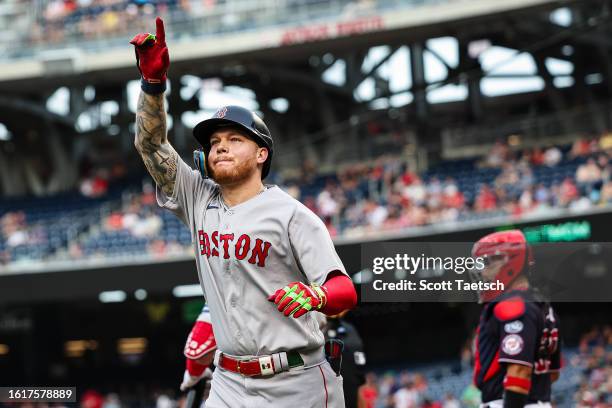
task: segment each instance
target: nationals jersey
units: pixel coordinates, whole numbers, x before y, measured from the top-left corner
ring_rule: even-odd
[[[504,294],[484,306],[481,316],[476,339],[474,377],[475,385],[482,391],[482,402],[503,399],[503,380],[506,374],[506,364],[519,364],[532,367],[531,388],[528,398],[528,403],[543,402],[550,401],[551,383],[550,373],[561,369],[561,355],[559,339],[558,317],[548,303],[539,301],[531,291],[515,290]]]
[[[219,186],[210,179],[204,179],[183,161],[179,160],[173,196],[168,198],[161,190],[157,189],[158,204],[174,212],[191,231],[199,277],[210,312],[215,337],[219,350],[230,355],[243,356],[266,355],[282,351],[297,350],[305,354],[312,352],[323,357],[323,335],[313,314],[309,313],[297,319],[286,317],[276,310],[277,305],[267,300],[268,296],[293,281],[299,281],[323,284],[330,272],[339,271],[346,274],[344,267],[336,252],[330,236],[323,222],[310,210],[276,186],[268,186],[265,190],[248,200],[229,208],[222,199]]]

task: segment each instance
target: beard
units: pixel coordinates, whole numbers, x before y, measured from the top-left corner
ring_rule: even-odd
[[[248,179],[257,168],[256,160],[248,160],[250,161],[239,162],[230,167],[228,166],[224,166],[220,168],[210,168],[211,174],[211,178],[220,185],[229,184],[236,184]]]

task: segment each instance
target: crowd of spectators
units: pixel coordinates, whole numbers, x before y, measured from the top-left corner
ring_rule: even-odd
[[[121,199],[112,206],[108,206],[100,217],[98,223],[92,226],[88,233],[69,243],[68,253],[69,259],[96,258],[103,258],[118,254],[110,254],[104,244],[100,244],[101,237],[106,237],[106,242],[118,239],[122,241],[116,244],[120,247],[125,246],[125,252],[119,252],[118,255],[123,255],[130,252],[136,252],[141,255],[146,254],[154,259],[162,259],[173,255],[190,253],[191,249],[187,243],[189,239],[184,239],[180,243],[178,237],[168,233],[167,226],[170,221],[167,216],[164,221],[163,213],[156,204],[155,190],[151,181],[143,183],[142,191],[124,193]],[[144,243],[143,247],[135,250],[132,246],[125,244],[131,241]],[[183,231],[183,238],[188,235],[187,231]],[[171,218],[174,224],[178,224],[178,221]]]
[[[445,373],[441,381],[450,380],[455,377],[463,384],[459,391],[452,392],[448,390],[444,391],[437,386],[433,391],[432,386],[436,379],[426,367],[422,371],[389,371],[378,375],[372,372],[366,374],[366,380],[359,390],[360,398],[368,408],[477,408],[480,404],[480,392],[471,382],[471,364],[463,365],[466,354],[464,349],[461,353],[461,366],[459,374]],[[612,406],[612,326],[606,325],[602,327],[597,326],[581,336],[577,350],[573,348],[565,350],[564,368],[561,373],[561,380],[566,386],[559,388],[553,387],[554,406],[571,406],[579,408],[606,408]],[[471,355],[468,351],[466,359],[471,360]]]
[[[174,21],[182,23],[204,17],[215,17],[206,25],[211,27],[200,27],[200,29],[215,29],[219,31],[230,31],[254,22],[253,16],[238,11],[259,7],[256,1],[240,0],[48,0],[44,1],[38,0],[37,4],[40,9],[39,17],[33,23],[29,32],[29,40],[32,44],[59,43],[71,40],[86,40],[123,36],[150,29],[150,22],[157,16],[162,16],[170,23]],[[273,7],[285,6],[288,15],[306,4],[325,3],[320,0],[287,0],[284,4],[277,2],[262,5],[270,8],[270,12],[258,14],[257,21],[261,24],[266,17],[273,23],[274,18]],[[338,0],[337,3],[343,4],[347,13],[356,7],[372,3],[368,0]],[[189,31],[185,24],[180,24],[178,28]]]
[[[579,353],[571,359],[570,364],[580,369],[580,385],[574,397],[575,405],[579,408],[602,408],[612,406],[612,327],[608,325],[603,327],[595,327],[587,333],[582,336],[579,347]]]
[[[166,15],[169,9],[191,2],[174,0],[51,0],[40,3],[42,7],[40,18],[32,26],[30,33],[30,39],[33,44],[46,43],[58,43],[70,38],[86,40],[108,36],[114,36],[130,30],[130,32],[138,32],[144,29],[144,22],[151,21],[157,15]],[[209,3],[212,7],[216,1],[202,1],[203,4]]]
[[[512,150],[506,142],[497,142],[486,156],[471,170],[473,177],[472,182],[482,181],[473,195],[466,194],[452,175],[441,178],[434,174],[418,174],[409,170],[407,163],[397,158],[381,158],[372,164],[358,164],[341,168],[336,174],[331,175],[317,196],[306,195],[303,181],[293,183],[287,181],[287,190],[295,197],[301,200],[325,221],[332,235],[352,236],[387,230],[415,227],[444,222],[456,222],[471,216],[506,215],[516,217],[536,213],[543,213],[552,208],[568,208],[574,210],[583,210],[612,203],[612,166],[610,159],[612,135],[607,134],[599,138],[579,138],[565,154],[559,146],[552,146],[545,149],[538,147],[522,150]],[[574,163],[575,173],[566,175],[560,180],[553,180],[547,184],[534,175],[543,168],[553,170],[560,167],[566,163]],[[479,178],[479,174],[491,169],[496,175],[490,184]]]
[[[407,162],[400,157],[383,156],[370,163],[362,163],[342,166],[333,174],[319,174],[305,162],[302,176],[289,180],[275,179],[276,183],[312,210],[323,220],[334,237],[359,237],[440,224],[456,225],[462,222],[505,216],[519,219],[524,216],[550,213],[550,209],[567,209],[579,212],[612,205],[612,164],[609,159],[612,148],[612,133],[595,138],[580,138],[570,146],[537,147],[519,150],[504,142],[495,143],[489,153],[480,158],[471,158],[459,177],[448,169],[453,163],[442,161],[422,174],[411,171]],[[28,255],[27,246],[39,249],[38,255],[52,260],[57,247],[66,246],[57,259],[81,259],[93,256],[97,258],[118,255],[118,251],[125,250],[125,256],[136,253],[162,258],[175,254],[188,253],[191,248],[187,230],[170,214],[157,207],[151,182],[147,176],[142,189],[126,188],[119,197],[110,193],[122,172],[109,169],[107,173],[93,170],[80,183],[80,191],[86,200],[97,200],[103,205],[93,208],[89,216],[80,215],[84,223],[89,223],[88,233],[79,232],[76,240],[52,230],[56,222],[31,222],[29,211],[11,210],[0,217],[0,262],[9,263],[15,260],[15,248],[22,258]],[[70,217],[70,213],[62,213],[63,218]],[[56,203],[54,209],[65,205]],[[33,245],[47,242],[47,246]]]
[[[26,215],[24,211],[19,210],[7,212],[0,217],[0,240],[2,240],[0,247],[0,265],[8,263],[13,260],[10,253],[11,249],[22,248],[28,250],[25,248],[36,248],[48,243],[49,239],[48,235],[48,231],[45,225],[37,223],[33,224],[28,223]]]
[[[363,404],[362,406],[369,408],[460,408],[467,405],[463,404],[459,399],[449,392],[434,398],[428,392],[428,380],[423,374],[416,372],[402,371],[398,376],[391,372],[385,373],[379,378],[375,373],[371,372],[366,374],[365,383],[358,389],[359,401]]]

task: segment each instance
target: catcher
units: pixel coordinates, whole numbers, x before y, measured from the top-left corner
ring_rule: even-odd
[[[482,238],[473,247],[472,256],[483,258],[485,267],[482,271],[471,270],[474,279],[488,282],[501,281],[504,285],[505,291],[484,291],[479,294],[480,300],[484,304],[476,334],[475,351],[474,383],[482,392],[482,408],[496,408],[551,407],[551,384],[558,379],[561,367],[561,350],[559,340],[559,319],[550,304],[542,299],[530,286],[528,278],[529,271],[533,266],[531,250],[522,232],[517,230],[492,233]]]

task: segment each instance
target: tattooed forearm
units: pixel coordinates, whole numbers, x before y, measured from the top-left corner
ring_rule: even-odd
[[[166,195],[172,195],[175,183],[177,168],[178,154],[168,142],[167,138],[166,117],[163,94],[159,95],[150,95],[141,91],[138,102],[136,116],[136,128],[135,145],[143,160],[149,172],[157,184]]]

